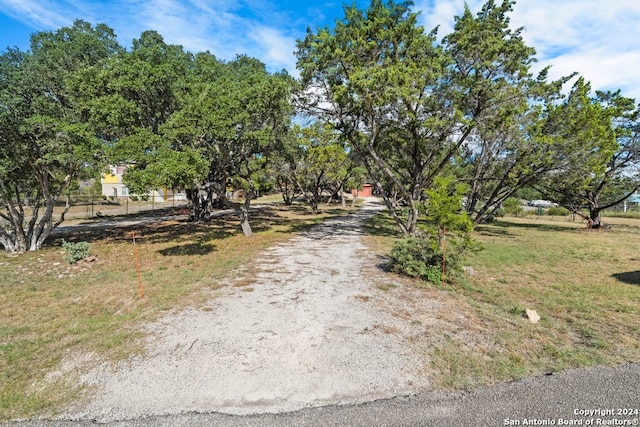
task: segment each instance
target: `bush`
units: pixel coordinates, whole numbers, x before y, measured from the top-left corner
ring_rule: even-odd
[[[432,265],[427,268],[426,275],[426,279],[430,282],[436,284],[442,284],[442,270],[441,266]]]
[[[452,177],[437,177],[430,188],[426,190],[427,200],[424,205],[425,223],[420,225],[420,233],[415,236],[403,238],[394,244],[391,254],[391,267],[392,271],[414,277],[418,277],[436,284],[441,284],[444,278],[441,271],[444,260],[446,271],[446,277],[456,276],[460,271],[463,257],[468,251],[481,249],[479,245],[473,240],[470,233],[473,229],[473,223],[467,214],[462,208],[462,199],[467,189],[465,185],[456,183]]]
[[[443,254],[438,244],[437,235],[433,232],[413,237],[405,237],[397,241],[394,245],[391,252],[391,270],[397,273],[426,280],[435,284],[442,284],[442,268]],[[446,254],[446,274],[448,278],[459,274],[462,268],[462,261],[467,252],[479,250],[480,246],[467,235],[452,234],[446,236],[445,250]]]
[[[553,216],[566,216],[570,214],[569,210],[563,207],[549,207],[545,212],[546,215]]]
[[[499,218],[505,217],[504,216],[508,213],[502,208],[498,208],[493,212],[492,217]],[[491,221],[486,221],[489,222]]]
[[[452,177],[437,177],[430,188],[426,190],[427,199],[423,207],[424,217],[424,223],[419,225],[420,232],[416,236],[405,237],[397,241],[394,245],[391,252],[391,267],[392,271],[413,277],[417,277],[439,285],[445,278],[442,274],[443,260],[446,268],[446,277],[456,276],[462,269],[462,261],[467,252],[481,249],[480,245],[471,238],[473,223],[467,214],[462,208],[462,200],[467,188],[464,184],[457,184]]]
[[[130,198],[131,201],[138,201],[139,199],[137,195],[131,195]]]
[[[404,274],[411,277],[418,277],[427,279],[429,268],[437,265],[441,263],[441,256],[434,250],[432,242],[425,238],[415,237],[406,237],[397,241],[393,246],[391,253],[391,268],[393,272]]]
[[[511,197],[505,200],[502,205],[503,210],[507,214],[516,216],[516,217],[524,215],[524,209],[521,204],[519,199]]]
[[[90,246],[88,242],[80,242],[74,243],[66,242],[63,238],[62,246],[66,253],[64,258],[69,264],[73,264],[77,262],[90,256]]]

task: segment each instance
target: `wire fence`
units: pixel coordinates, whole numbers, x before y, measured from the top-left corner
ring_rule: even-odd
[[[68,203],[69,208],[65,216],[65,220],[76,219],[88,219],[106,216],[126,215],[140,212],[153,211],[164,214],[167,209],[175,208],[176,212],[183,211],[188,205],[186,198],[182,195],[165,199],[152,194],[147,197],[132,196],[112,197],[106,197],[99,194],[75,193],[70,193],[59,198],[54,208],[54,222],[66,208]],[[31,216],[34,202],[25,197],[23,204],[26,220]],[[1,209],[6,212],[6,207]],[[42,215],[42,209],[38,214]]]

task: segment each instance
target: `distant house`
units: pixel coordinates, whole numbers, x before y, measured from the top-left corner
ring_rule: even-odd
[[[101,176],[102,195],[110,198],[117,199],[126,198],[133,196],[141,197],[144,195],[136,195],[132,194],[123,182],[122,178],[128,166],[130,165],[124,164],[118,165],[109,165],[110,172]],[[186,197],[184,193],[178,193],[168,189],[164,188],[150,191],[147,195],[148,199],[156,202],[177,201],[185,201]]]
[[[129,191],[123,182],[122,178],[127,167],[126,165],[110,165],[109,168],[110,172],[101,176],[102,195],[108,197],[112,197],[116,199],[120,197],[125,197],[129,196]]]

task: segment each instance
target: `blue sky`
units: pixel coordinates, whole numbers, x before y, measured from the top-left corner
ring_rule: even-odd
[[[7,46],[16,46],[24,50],[28,49],[30,33],[44,30],[53,30],[71,24],[74,19],[83,19],[93,23],[105,23],[114,29],[121,44],[127,46],[145,30],[152,29],[158,31],[168,43],[181,45],[191,52],[208,50],[221,59],[233,59],[236,54],[246,54],[260,59],[273,71],[285,68],[295,75],[295,40],[304,36],[307,27],[330,25],[343,17],[342,0],[41,0],[0,0],[0,50],[5,51]],[[537,50],[538,68],[552,64],[551,78],[577,71],[592,83],[594,89],[622,89],[624,95],[640,99],[640,0],[518,0],[511,15],[512,27],[525,27],[524,39]],[[421,23],[428,31],[439,24],[442,36],[452,30],[453,17],[463,11],[465,0],[414,0],[414,11],[421,11]],[[475,13],[485,1],[481,0],[467,0],[467,4]],[[361,7],[368,5],[368,0],[356,0]]]

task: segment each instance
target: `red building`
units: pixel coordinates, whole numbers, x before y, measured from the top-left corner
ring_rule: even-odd
[[[373,189],[372,184],[366,183],[368,184],[363,184],[362,188],[358,190],[359,189],[354,189],[352,190],[352,194],[353,196],[362,197],[371,197],[372,195]]]

